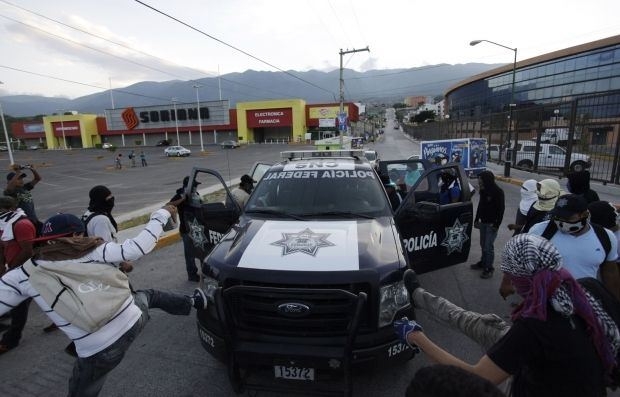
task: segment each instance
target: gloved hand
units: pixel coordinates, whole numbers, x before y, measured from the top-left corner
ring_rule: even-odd
[[[395,332],[400,340],[405,343],[409,346],[413,348],[413,346],[409,343],[407,339],[407,335],[412,332],[419,331],[423,331],[423,330],[420,324],[413,320],[409,320],[407,317],[403,317],[402,319],[394,321],[393,327]]]

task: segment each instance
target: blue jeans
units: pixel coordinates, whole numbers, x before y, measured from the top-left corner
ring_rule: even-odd
[[[90,357],[78,357],[74,365],[72,377],[70,378],[68,396],[83,397],[97,396],[102,388],[108,373],[116,367],[122,360],[126,351],[142,330],[150,318],[148,310],[152,308],[158,308],[174,315],[187,315],[191,312],[192,303],[190,297],[184,295],[149,289],[137,291],[134,296],[136,305],[142,310],[142,315],[133,327],[124,334],[110,346]]]
[[[487,223],[480,223],[480,243],[482,255],[481,258],[481,264],[483,269],[489,271],[494,269],[493,265],[494,261],[494,242],[497,236],[498,231],[493,226],[493,224]]]
[[[189,278],[197,276],[197,268],[195,262],[195,258],[193,248],[193,242],[189,234],[181,234],[183,245],[184,254],[185,262],[187,273]]]

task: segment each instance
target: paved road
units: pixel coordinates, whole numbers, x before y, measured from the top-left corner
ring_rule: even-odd
[[[234,395],[228,384],[225,367],[208,356],[199,343],[194,316],[178,317],[154,311],[151,322],[136,341],[121,364],[110,376],[103,389],[102,396],[206,396],[221,397]],[[192,165],[202,164],[222,170],[226,169],[226,154],[219,149],[209,149],[206,155],[177,160],[157,157],[154,150],[148,154],[151,165],[148,170],[132,169],[117,172],[112,169],[112,155],[102,160],[95,160],[95,152],[82,156],[61,153],[61,158],[80,160],[52,164],[41,168],[47,184],[37,187],[37,207],[56,212],[56,207],[83,209],[88,186],[97,183],[112,184],[119,203],[118,210],[135,210],[156,200],[166,200]],[[0,357],[0,396],[64,396],[73,360],[62,351],[67,342],[62,333],[44,334],[41,329],[49,323],[46,317],[33,305],[22,343],[18,348]],[[503,301],[497,293],[500,277],[498,271],[490,280],[481,280],[467,263],[421,276],[421,282],[428,290],[448,298],[463,307],[482,312],[493,312],[508,319],[511,300]],[[177,243],[158,250],[137,262],[131,277],[135,288],[155,287],[189,293],[196,285],[186,281],[181,244]],[[423,354],[401,367],[380,369],[355,375],[355,396],[402,396],[407,384],[415,370],[429,363]],[[473,363],[483,354],[482,350],[467,338],[438,324],[421,312],[419,318],[428,335],[449,351]],[[384,140],[371,146],[378,151],[382,159],[404,158],[418,151],[417,144],[410,141],[398,131],[386,125]],[[231,160],[231,177],[241,175],[256,159],[273,160],[282,147],[255,146],[227,152]],[[519,202],[519,186],[501,182],[507,198],[505,225],[513,220]],[[508,230],[502,226],[497,241],[496,264],[502,247],[510,236]],[[469,263],[474,262],[480,257],[479,237],[474,233]],[[615,189],[608,187],[601,197],[620,201]],[[50,154],[33,154],[32,162],[43,161],[40,157]],[[260,396],[274,396],[262,392]],[[67,201],[67,193],[73,197]],[[502,172],[498,165],[496,172]]]
[[[211,168],[220,172],[225,179],[238,183],[241,175],[247,172],[256,161],[263,160],[275,161],[282,150],[290,150],[292,145],[253,145],[235,149],[222,149],[218,146],[207,146],[204,152],[200,152],[200,147],[191,147],[192,153],[191,157],[175,158],[168,158],[163,155],[163,149],[159,147],[144,147],[148,165],[141,168],[139,159],[135,168],[128,167],[130,162],[125,158],[121,171],[114,168],[114,155],[120,152],[126,158],[131,148],[119,149],[114,153],[100,149],[50,150],[26,151],[14,152],[14,159],[19,164],[34,164],[43,179],[32,192],[39,217],[43,220],[57,212],[80,214],[84,212],[88,204],[88,190],[99,183],[108,186],[115,196],[115,207],[114,212],[121,221],[124,214],[158,203],[163,203],[172,197],[176,189],[180,187],[183,177],[188,174],[194,166]],[[1,152],[0,157],[0,169],[9,170],[9,161],[7,152]],[[306,146],[293,146],[297,148],[310,148]],[[143,148],[135,148],[138,153]]]

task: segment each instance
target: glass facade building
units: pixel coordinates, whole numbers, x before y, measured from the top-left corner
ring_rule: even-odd
[[[599,113],[597,117],[620,117],[620,35],[547,54],[518,62],[516,67],[514,101],[518,109],[569,102],[583,98],[582,105],[586,104],[586,98],[591,97],[593,101],[597,101]],[[470,78],[449,89],[446,95],[446,113],[450,115],[451,120],[482,118],[491,114],[507,111],[511,100],[513,64],[510,64]]]

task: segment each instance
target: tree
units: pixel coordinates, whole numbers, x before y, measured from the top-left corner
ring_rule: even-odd
[[[430,120],[435,121],[436,115],[435,111],[431,110],[424,110],[414,116],[413,121],[414,122],[419,123],[426,122],[426,120]]]

